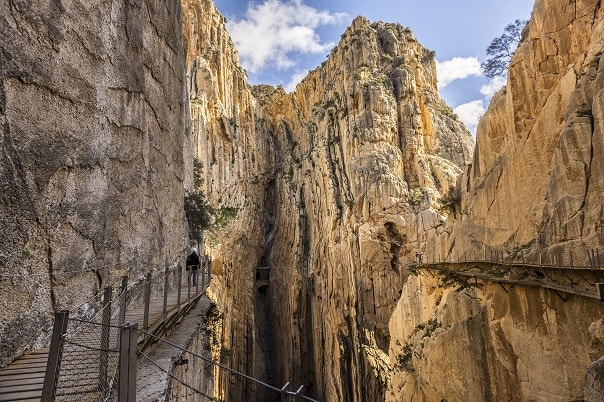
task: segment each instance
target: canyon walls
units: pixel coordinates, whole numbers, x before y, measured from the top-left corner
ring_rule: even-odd
[[[183,4],[187,80],[191,101],[191,113],[196,164],[200,179],[200,190],[215,209],[218,217],[217,223],[206,233],[205,252],[212,252],[212,283],[208,293],[216,301],[219,312],[214,338],[215,357],[228,366],[257,378],[268,379],[266,363],[269,359],[265,341],[259,337],[258,310],[263,307],[257,303],[254,282],[257,267],[263,264],[273,229],[272,211],[275,207],[273,193],[277,155],[273,138],[257,115],[257,102],[248,86],[246,74],[240,66],[236,50],[225,28],[225,22],[211,1],[185,0]],[[263,390],[246,381],[234,380],[227,375],[217,378],[215,396],[227,400],[245,395],[251,400],[267,400]]]
[[[602,247],[603,62],[604,32],[602,4],[595,0],[560,1],[538,0],[510,68],[506,87],[495,97],[479,126],[476,144],[451,109],[437,95],[434,53],[420,45],[408,27],[356,18],[322,65],[311,71],[292,93],[266,85],[250,87],[222,18],[211,0],[148,1],[121,4],[44,1],[35,6],[13,0],[0,5],[0,121],[2,125],[0,169],[1,366],[42,341],[54,310],[76,307],[124,274],[141,275],[175,261],[188,245],[182,199],[198,174],[198,188],[215,210],[216,221],[204,234],[200,248],[213,256],[212,282],[208,293],[215,303],[208,330],[212,358],[279,388],[289,381],[291,390],[304,384],[304,394],[325,401],[462,401],[471,400],[556,401],[601,399],[604,319],[599,301],[547,290],[432,273],[413,267],[421,253],[425,261],[483,254],[521,255],[533,262],[540,257],[586,265],[588,251]],[[216,374],[213,393],[223,400],[271,400],[275,395],[247,381]]]
[[[510,63],[507,84],[493,99],[478,128],[476,150],[471,170],[460,180],[463,197],[462,214],[453,227],[453,233],[449,240],[444,236],[433,250],[444,255],[458,254],[476,249],[496,250],[508,255],[522,248],[529,259],[536,261],[540,252],[551,262],[553,254],[557,254],[569,265],[572,257],[575,264],[589,265],[588,250],[602,247],[604,236],[602,197],[604,193],[602,160],[596,156],[603,153],[603,68],[600,60],[604,45],[603,35],[604,23],[601,2],[594,0],[563,2],[539,0],[535,5],[531,20],[523,34],[523,39]]]
[[[588,252],[603,248],[604,236],[602,221],[603,173],[600,155],[604,152],[603,105],[604,69],[600,60],[603,49],[604,9],[599,1],[579,1],[565,2],[538,0],[519,46],[511,61],[506,85],[493,99],[478,128],[475,155],[471,166],[460,179],[462,199],[459,214],[429,235],[426,251],[427,259],[447,258],[454,261],[463,255],[481,259],[497,255],[509,261],[515,256],[532,263],[590,266]],[[392,357],[404,362],[399,368],[404,374],[391,384],[392,400],[411,398],[419,400],[492,400],[505,396],[506,400],[535,401],[602,400],[601,371],[603,309],[598,301],[547,290],[489,284],[478,280],[475,284],[449,282],[449,286],[425,276],[408,282],[406,288],[423,296],[412,300],[401,300],[391,322],[399,339],[392,346]]]
[[[527,260],[537,260],[539,252],[569,262],[573,251],[575,263],[586,263],[587,251],[600,245],[601,173],[597,156],[601,151],[601,4],[595,1],[559,2],[539,0],[510,68],[507,86],[494,98],[479,127],[475,151],[468,133],[437,95],[433,53],[419,45],[409,29],[395,25],[356,18],[324,63],[308,75],[292,93],[268,86],[248,87],[222,20],[209,1],[189,2],[200,25],[190,24],[187,57],[197,155],[202,172],[204,194],[230,219],[207,234],[206,247],[215,256],[216,280],[211,286],[225,327],[220,331],[222,356],[237,369],[261,376],[278,387],[289,380],[294,387],[304,385],[305,394],[329,401],[380,400],[452,401],[505,399],[550,401],[598,398],[597,365],[588,366],[601,356],[601,307],[597,301],[535,288],[509,286],[410,269],[419,252],[428,260],[502,253],[506,258],[521,251]],[[255,268],[270,267],[270,284],[254,287]],[[244,385],[222,381],[222,395],[244,395]],[[585,372],[589,371],[594,383],[585,386]],[[449,189],[457,184],[461,199]],[[220,26],[209,28],[198,27],[217,22]]]
[[[179,1],[131,1],[118,4],[114,2],[6,1],[0,4],[0,235],[0,340],[0,365],[4,365],[43,339],[42,330],[52,324],[53,311],[74,308],[126,274],[134,278],[143,273],[162,269],[184,252],[187,242],[183,203],[185,178],[191,183],[193,174],[185,172],[184,159],[192,160],[192,150],[188,142],[188,101],[186,93],[181,25],[182,15]]]
[[[304,384],[306,393],[327,400],[350,400],[383,399],[389,374],[389,319],[395,309],[408,273],[405,267],[422,248],[430,229],[443,225],[446,213],[439,210],[441,199],[470,160],[473,146],[471,136],[437,94],[434,54],[417,43],[410,30],[394,24],[372,23],[359,16],[323,65],[309,74],[292,94],[269,86],[248,87],[233,45],[224,29],[224,21],[210,1],[189,1],[183,5],[188,78],[195,145],[203,192],[225,221],[206,232],[205,247],[214,256],[212,292],[223,319],[220,339],[223,360],[237,370],[264,378],[278,387],[289,380],[294,387]],[[221,397],[253,392],[244,385],[223,380]],[[270,267],[270,284],[267,290],[253,286],[257,267]]]

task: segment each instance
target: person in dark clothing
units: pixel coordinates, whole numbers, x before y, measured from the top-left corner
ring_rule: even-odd
[[[187,257],[186,262],[186,269],[189,274],[189,283],[192,283],[193,286],[197,286],[197,276],[198,270],[200,266],[200,258],[196,248],[193,248],[191,254]]]

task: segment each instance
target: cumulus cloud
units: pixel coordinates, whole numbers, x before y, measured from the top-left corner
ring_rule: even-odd
[[[480,68],[480,63],[476,57],[456,57],[442,62],[437,62],[436,66],[438,79],[439,88],[444,88],[452,82],[459,79],[464,79],[473,76],[479,76],[483,75]]]
[[[479,92],[488,99],[492,98],[506,83],[506,78],[497,76],[492,79],[489,83],[482,86]]]
[[[485,113],[485,108],[482,100],[475,100],[458,106],[453,110],[465,125],[472,134],[475,134],[479,119]]]
[[[295,63],[291,56],[295,54],[318,54],[328,51],[335,43],[322,43],[316,29],[321,26],[338,23],[344,18],[345,14],[339,13],[333,14],[327,11],[321,11],[303,4],[303,0],[294,0],[287,2],[276,0],[267,0],[261,3],[249,3],[244,19],[228,21],[227,27],[240,55],[242,66],[251,73],[259,72],[267,65],[279,70],[291,68]]]

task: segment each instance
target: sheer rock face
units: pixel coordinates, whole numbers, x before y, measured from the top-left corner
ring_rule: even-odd
[[[588,265],[588,250],[603,246],[604,230],[600,229],[604,214],[601,200],[604,193],[604,162],[598,157],[604,150],[603,96],[604,68],[600,60],[604,45],[604,12],[600,1],[590,0],[567,3],[545,0],[538,0],[535,6],[531,21],[525,30],[524,37],[511,62],[507,85],[493,100],[478,129],[475,157],[471,168],[461,181],[463,194],[462,214],[455,222],[451,238],[447,241],[442,240],[434,252],[454,255],[475,249],[502,252],[507,255],[522,248],[527,259],[537,260],[539,253],[544,253],[549,262],[553,253],[561,253],[565,263],[570,265],[572,248],[574,264]]]
[[[385,396],[391,365],[388,353],[390,339],[389,324],[406,276],[403,266],[424,243],[427,230],[445,220],[436,208],[440,194],[452,186],[472,151],[472,138],[437,95],[433,53],[419,45],[409,30],[397,25],[378,23],[371,25],[365,18],[357,18],[323,65],[310,73],[291,95],[269,86],[246,87],[245,74],[238,65],[236,52],[225,31],[223,21],[210,1],[184,2],[185,31],[196,153],[204,182],[202,188],[217,209],[236,208],[236,216],[223,228],[209,232],[205,243],[214,257],[212,288],[224,320],[219,336],[224,358],[231,367],[270,379],[277,385],[287,382],[306,385],[306,392],[326,400],[379,400]],[[254,287],[255,268],[261,266],[271,267],[269,290],[260,294]],[[223,385],[225,396],[253,392],[242,384]],[[264,308],[268,308],[268,322],[263,324]]]
[[[600,1],[561,2],[550,0],[538,0],[522,41],[511,62],[507,85],[492,101],[478,128],[476,149],[472,165],[461,178],[462,200],[461,213],[430,235],[426,251],[428,259],[446,256],[453,260],[465,254],[479,259],[500,253],[506,258],[522,254],[527,261],[552,263],[554,254],[566,265],[589,265],[588,250],[602,248],[604,177],[603,159],[597,155],[604,155],[604,64],[600,60],[604,46],[604,11]],[[391,321],[391,332],[399,337],[391,354],[400,356],[407,379],[394,375],[399,384],[391,383],[392,400],[412,398],[419,400],[489,400],[504,396],[506,400],[602,400],[601,326],[602,306],[572,295],[565,303],[551,292],[522,288],[500,288],[484,285],[455,293],[424,277],[406,283],[406,293],[423,295],[414,301],[401,300]],[[470,377],[483,387],[467,382]],[[429,327],[434,327],[428,336],[424,336]]]
[[[183,205],[184,157],[187,113],[184,79],[184,56],[180,26],[182,16],[179,1],[133,1],[118,4],[108,1],[85,2],[73,1],[3,2],[0,6],[0,159],[0,312],[0,366],[7,363],[36,342],[43,327],[51,324],[52,310],[69,309],[79,305],[124,274],[164,268],[165,260],[178,257],[186,243]]]
[[[237,53],[224,25],[224,20],[210,0],[184,0],[183,5],[183,21],[186,55],[187,83],[190,93],[194,148],[201,180],[201,191],[221,215],[221,224],[206,235],[206,252],[211,252],[213,260],[210,294],[217,303],[222,317],[212,336],[214,357],[233,368],[257,378],[267,378],[265,366],[267,346],[260,337],[256,310],[264,307],[256,299],[254,284],[256,269],[261,263],[271,236],[273,222],[272,213],[275,202],[273,192],[275,175],[276,155],[273,139],[257,116],[257,102],[248,86],[246,74],[240,66]],[[227,376],[217,382],[217,396],[224,400],[237,399],[244,394],[251,400],[268,400],[262,388],[243,382],[232,383]]]
[[[394,365],[386,401],[439,401],[443,399],[454,401],[486,401],[495,400],[518,401],[567,401],[584,399],[584,377],[591,358],[597,359],[603,354],[594,341],[597,334],[602,341],[601,318],[593,325],[594,318],[603,316],[600,302],[593,299],[564,295],[564,299],[554,292],[543,289],[478,282],[459,282],[450,277],[434,277],[423,273],[409,278],[404,288],[404,294],[421,296],[401,298],[390,323],[391,343],[391,357]],[[594,365],[591,392],[600,396],[588,400],[592,401],[601,400],[602,372]]]
[[[282,171],[278,172],[276,228],[271,257],[271,312],[275,317],[273,330],[276,353],[275,371],[283,376],[282,381],[307,382],[312,391],[325,400],[383,400],[391,369],[391,361],[388,355],[391,336],[388,325],[407,274],[405,267],[422,244],[426,231],[444,218],[434,209],[440,194],[453,185],[472,148],[471,137],[459,122],[449,117],[450,109],[437,97],[433,55],[417,42],[410,31],[398,25],[370,22],[361,17],[355,19],[325,63],[302,81],[293,94],[286,95],[278,91],[264,103],[262,113],[281,150]]]

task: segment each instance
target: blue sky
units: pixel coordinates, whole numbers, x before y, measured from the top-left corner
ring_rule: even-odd
[[[216,6],[227,19],[227,28],[239,51],[242,66],[246,69],[250,84],[263,84],[282,85],[291,92],[307,72],[319,66],[339,40],[342,33],[356,16],[363,15],[371,21],[381,21],[399,23],[410,28],[423,46],[435,51],[438,65],[439,88],[441,96],[456,112],[473,134],[478,120],[484,112],[495,89],[500,88],[504,82],[489,80],[480,73],[479,66],[487,57],[485,51],[492,39],[501,35],[506,25],[516,19],[529,19],[534,0],[398,0],[334,0],[330,1],[310,0],[215,0]]]

